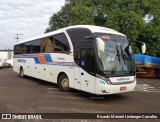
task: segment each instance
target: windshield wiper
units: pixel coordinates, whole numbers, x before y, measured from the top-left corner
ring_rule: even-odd
[[[120,55],[117,45],[116,47],[117,55],[116,56],[118,57],[119,65],[121,60],[120,58],[121,54]],[[115,74],[115,73],[117,69],[117,65],[116,62],[112,69],[111,74]]]
[[[111,74],[115,74],[117,67],[117,65],[115,65],[112,69]]]
[[[130,55],[129,50],[130,42],[125,49],[124,49],[127,54],[127,56],[123,53],[122,46],[121,49],[122,55],[124,63],[125,65],[126,61],[126,59],[125,61],[124,56],[128,58],[131,58],[131,54]],[[130,72],[133,73],[134,71],[133,67],[131,63],[132,63],[132,59],[130,59],[128,62],[129,65],[131,70]]]
[[[120,55],[117,45],[116,47],[117,55],[116,55],[118,58],[120,64],[120,59],[121,53]]]
[[[106,70],[104,71],[99,69],[99,72],[100,70],[101,74],[106,75],[110,75],[111,73],[111,71],[110,70]]]

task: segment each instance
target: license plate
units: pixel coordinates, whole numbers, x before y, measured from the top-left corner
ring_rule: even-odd
[[[127,87],[125,86],[121,87],[120,86],[120,91],[123,91],[127,89]]]

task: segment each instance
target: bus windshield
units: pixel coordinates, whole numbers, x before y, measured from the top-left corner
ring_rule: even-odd
[[[135,72],[135,64],[133,56],[133,52],[130,44],[125,36],[112,34],[100,33],[95,33],[96,37],[97,48],[104,48],[99,50],[98,51],[98,62],[99,70],[104,73],[110,74],[125,73],[131,73]],[[99,40],[100,42],[100,43],[98,42]]]

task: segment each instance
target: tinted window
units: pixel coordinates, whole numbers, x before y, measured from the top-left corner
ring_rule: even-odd
[[[25,48],[24,44],[18,44],[20,45],[15,45],[14,50],[14,55],[20,54],[24,54],[26,52],[26,48]]]
[[[91,74],[94,74],[95,72],[95,55],[93,47],[93,43],[90,38],[89,41],[87,38],[86,42],[82,43],[81,51],[80,56],[80,66],[86,71]]]
[[[54,35],[54,52],[59,52],[64,53],[69,52],[70,48],[69,47],[69,43],[67,38],[64,33],[62,33],[60,34]]]
[[[79,54],[81,50],[82,42],[83,42],[86,40],[83,38],[89,35],[91,35],[91,31],[89,29],[81,28],[77,28],[75,29],[68,29],[67,32],[69,35],[71,39],[73,45],[75,56],[78,52]]]
[[[53,53],[54,48],[54,44],[53,37],[47,37],[42,39],[41,48],[41,52],[46,53]]]
[[[82,46],[83,48],[82,43],[86,41],[84,38],[85,37],[89,35],[91,35],[91,31],[87,29],[81,28],[78,28],[74,29],[68,29],[67,32],[69,35],[73,45],[74,52],[74,56],[75,64],[76,62],[79,66],[80,64],[80,58],[81,48]]]
[[[28,42],[26,42],[25,45],[26,52],[24,53],[31,53],[32,49],[32,41]]]
[[[40,53],[41,41],[41,39],[37,39],[39,40],[34,40],[32,44],[32,53]]]
[[[18,49],[18,45],[15,45],[14,48],[14,55],[18,55],[19,54]]]

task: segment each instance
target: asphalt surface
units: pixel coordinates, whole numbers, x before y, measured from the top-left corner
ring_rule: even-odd
[[[137,78],[137,86],[135,91],[127,93],[112,95],[102,96],[98,96],[79,91],[75,90],[69,93],[64,92],[60,91],[56,84],[50,83],[30,77],[20,78],[18,73],[13,72],[11,68],[8,69],[0,69],[0,113],[160,113],[160,79],[151,79]],[[125,121],[116,119],[112,120],[108,119],[94,120],[95,119],[90,120],[86,119],[82,120],[81,119],[71,120],[67,120],[63,119],[59,120],[55,119],[56,120],[40,120],[42,121],[71,121],[75,122],[76,121],[80,122],[97,121],[115,121],[113,122],[121,121]],[[127,122],[134,121],[140,121],[149,122],[149,121],[153,122],[154,120],[151,119],[143,120],[128,119]],[[16,122],[20,122],[24,120],[14,120]],[[30,122],[31,120],[25,120],[25,122]],[[38,122],[39,120],[32,120]],[[5,120],[0,120],[1,122]]]

